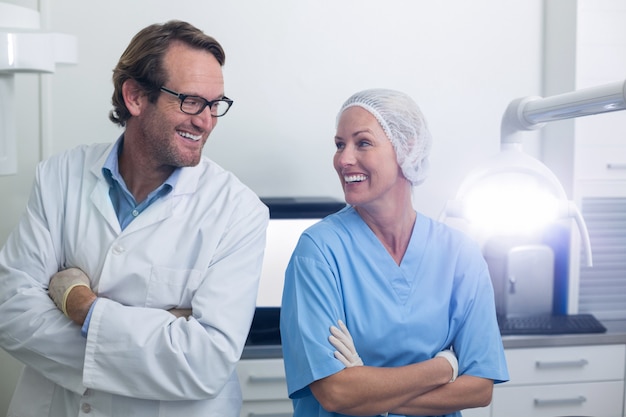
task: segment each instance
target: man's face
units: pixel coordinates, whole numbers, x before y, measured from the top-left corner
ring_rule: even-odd
[[[180,110],[180,99],[170,94],[162,92],[155,104],[147,103],[137,117],[138,129],[138,137],[150,165],[157,167],[169,166],[173,167],[194,166],[199,163],[204,145],[217,122],[217,118],[210,116],[210,110],[207,106],[199,115],[187,115]],[[176,41],[170,47],[164,58],[164,66],[169,78],[164,87],[182,94],[200,96],[210,101],[224,97],[224,84],[221,66],[213,55],[203,50],[193,48]]]

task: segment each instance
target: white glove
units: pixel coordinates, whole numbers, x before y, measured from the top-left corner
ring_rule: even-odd
[[[435,355],[435,357],[443,357],[448,360],[451,366],[453,371],[453,375],[449,383],[454,382],[458,375],[458,361],[456,356],[452,350],[451,349],[447,349],[440,352]]]
[[[73,288],[77,286],[85,286],[91,289],[89,279],[83,271],[78,268],[69,268],[55,273],[50,280],[48,291],[50,297],[58,308],[67,316],[66,304],[68,295]]]
[[[353,340],[345,324],[340,320],[338,320],[339,328],[332,326],[330,328],[331,335],[329,338],[330,343],[337,349],[334,353],[335,358],[339,360],[347,367],[360,366],[364,365],[356,350]]]

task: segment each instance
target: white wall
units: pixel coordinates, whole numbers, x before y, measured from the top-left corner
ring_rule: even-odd
[[[465,174],[477,164],[498,151],[500,119],[508,103],[516,97],[541,94],[543,0],[384,0],[219,0],[150,0],[90,2],[79,0],[13,0],[9,2],[34,9],[39,3],[45,29],[75,34],[79,42],[79,65],[58,68],[54,75],[17,74],[16,80],[19,171],[17,176],[0,177],[0,193],[5,201],[0,207],[0,245],[16,223],[25,203],[37,158],[83,143],[113,141],[121,132],[108,120],[111,92],[111,71],[133,34],[146,25],[175,18],[187,20],[216,37],[226,49],[226,93],[236,103],[211,136],[206,153],[226,168],[231,170],[261,196],[328,196],[343,198],[332,164],[335,113],[345,98],[357,90],[373,87],[388,87],[406,91],[416,99],[428,119],[435,140],[430,179],[418,189],[416,205],[425,214],[436,217]],[[0,354],[1,373],[15,365]],[[0,416],[6,407],[4,391],[0,397]],[[535,134],[529,133],[529,145]]]
[[[403,89],[415,97],[430,122],[435,139],[432,179],[424,187],[419,208],[435,217],[464,173],[482,158],[498,150],[500,116],[508,102],[517,96],[540,93],[542,16],[541,1],[455,0],[436,1],[395,0],[387,1],[338,0],[292,1],[288,0],[184,1],[112,1],[95,3],[76,0],[50,0],[49,27],[79,35],[80,65],[61,69],[51,79],[49,109],[51,113],[50,148],[54,152],[85,142],[112,141],[120,133],[108,119],[111,91],[111,70],[133,34],[147,24],[172,18],[187,19],[221,41],[227,51],[226,92],[236,103],[214,132],[205,152],[232,171],[262,196],[342,195],[331,164],[335,115],[343,100],[356,90],[378,86]]]
[[[133,34],[149,23],[175,18],[189,20],[221,41],[227,51],[226,93],[235,100],[235,106],[214,132],[205,152],[236,174],[261,196],[298,196],[325,195],[343,197],[331,164],[335,114],[344,99],[358,89],[379,86],[405,90],[417,100],[429,121],[435,139],[430,180],[421,188],[418,209],[435,217],[464,174],[478,162],[498,150],[500,118],[509,101],[519,96],[541,94],[542,0],[520,2],[513,0],[442,1],[392,0],[385,3],[371,0],[259,1],[252,0],[222,1],[190,0],[178,3],[165,0],[128,2],[117,0],[97,3],[74,0],[40,0],[45,27],[77,35],[79,43],[79,65],[59,67],[54,75],[17,74],[16,79],[42,78],[42,141],[22,145],[37,117],[36,109],[18,113],[20,152],[35,156],[37,148],[44,156],[82,143],[112,141],[121,133],[109,120],[112,68]],[[34,160],[20,161],[20,177],[0,178],[0,191],[20,181],[20,188],[29,188]],[[8,228],[3,222],[0,237],[4,241]],[[12,1],[29,5],[32,1]]]

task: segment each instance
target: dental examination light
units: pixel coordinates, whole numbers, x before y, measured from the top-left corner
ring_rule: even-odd
[[[461,185],[455,199],[447,202],[440,216],[441,222],[448,218],[457,218],[467,220],[472,228],[486,235],[519,236],[539,233],[542,228],[558,220],[574,219],[582,239],[587,265],[592,266],[592,256],[588,232],[582,215],[573,201],[569,201],[565,191],[554,173],[538,160],[523,152],[521,132],[542,128],[547,122],[622,110],[626,109],[626,81],[578,90],[545,98],[533,96],[515,99],[508,106],[503,115],[501,126],[501,152],[489,160],[487,164],[471,172]]]
[[[14,74],[22,72],[27,73],[53,73],[57,64],[75,64],[77,60],[77,45],[76,38],[70,35],[57,33],[45,33],[40,31],[40,14],[35,10],[0,2],[0,175],[8,175],[17,173],[16,125],[14,79]]]

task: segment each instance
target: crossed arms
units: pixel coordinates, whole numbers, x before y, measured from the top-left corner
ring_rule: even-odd
[[[468,408],[487,406],[491,401],[493,386],[492,380],[463,374],[456,379],[454,361],[450,362],[450,356],[439,355],[423,362],[391,368],[364,366],[357,353],[348,330],[343,324],[339,322],[339,328],[331,327],[330,343],[336,348],[335,357],[346,365],[346,369],[327,377],[313,382],[310,386],[312,393],[326,410],[351,415],[361,415],[384,414],[388,412],[409,415],[437,415],[446,414]]]

